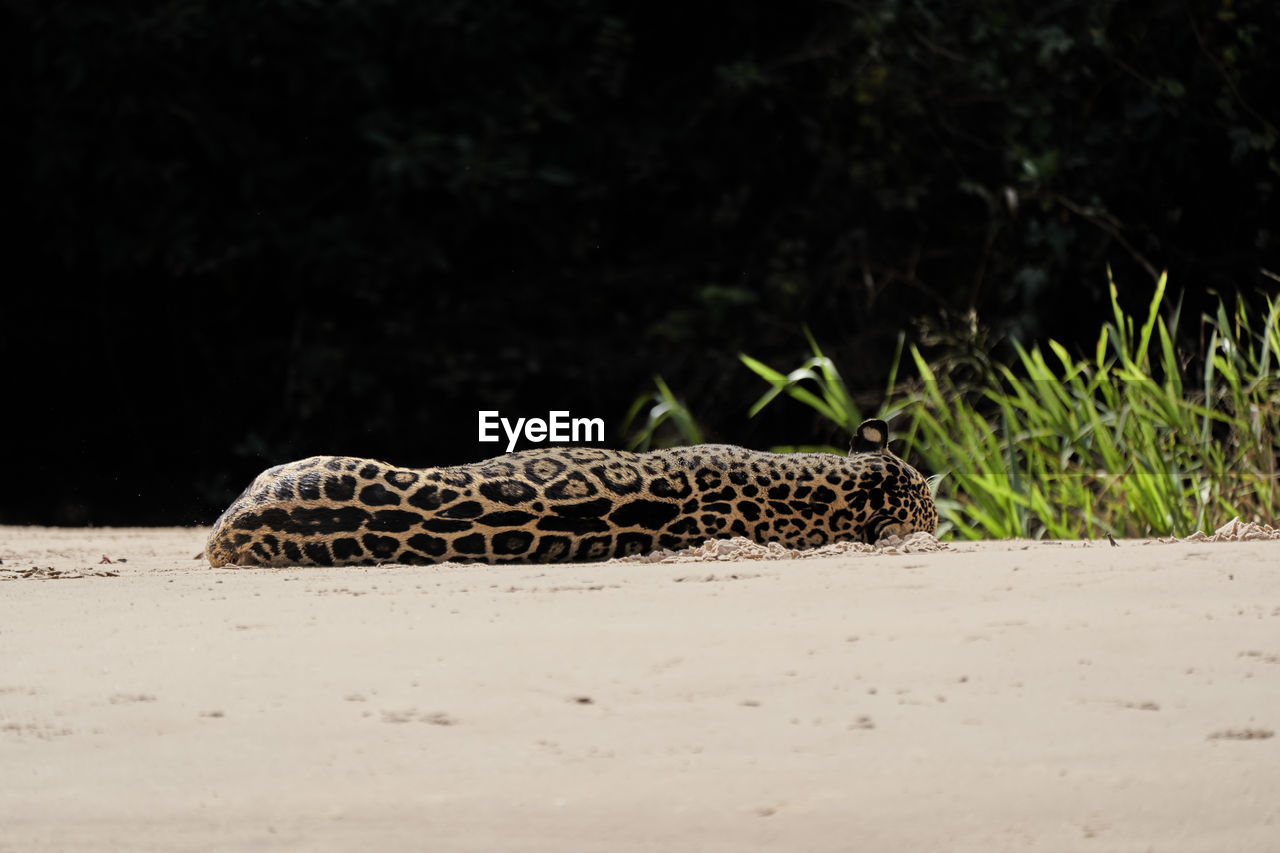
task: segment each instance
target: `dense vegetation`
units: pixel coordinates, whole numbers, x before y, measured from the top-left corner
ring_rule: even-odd
[[[1185,353],[1175,346],[1181,311],[1175,308],[1169,323],[1161,315],[1167,283],[1163,276],[1140,323],[1120,309],[1111,285],[1113,320],[1103,325],[1090,358],[1074,357],[1056,340],[1027,348],[1014,344],[1017,358],[1012,366],[995,361],[986,349],[967,345],[930,364],[912,344],[913,377],[898,386],[896,364],[881,407],[864,413],[853,401],[836,365],[813,342],[813,357],[786,374],[744,355],[743,363],[772,386],[750,411],[755,414],[784,394],[805,405],[851,437],[864,416],[894,419],[906,433],[901,452],[935,474],[931,481],[943,521],[940,534],[972,538],[1046,537],[1064,539],[1116,536],[1186,536],[1197,530],[1209,532],[1231,518],[1267,523],[1280,518],[1280,299],[1267,298],[1263,316],[1253,316],[1242,300],[1198,319],[1203,350]],[[657,405],[650,407],[638,436],[645,443],[666,426],[675,426],[689,443],[698,441],[691,417],[667,386],[659,382]]]
[[[606,419],[618,444],[627,405],[658,372],[691,401],[709,439],[756,445],[831,441],[820,421],[772,406],[752,421],[741,417],[756,380],[736,359],[744,351],[771,365],[800,358],[807,325],[866,409],[877,405],[902,332],[930,358],[986,327],[1001,341],[1059,340],[1072,359],[1087,351],[1109,304],[1104,267],[1114,267],[1123,311],[1141,311],[1164,268],[1193,317],[1238,293],[1257,311],[1277,264],[1279,6],[1267,0],[1155,3],[1073,0],[1052,4],[869,0],[835,3],[630,4],[609,0],[158,1],[134,3],[8,1],[4,6],[6,94],[18,149],[11,178],[3,348],[16,489],[0,500],[0,521],[206,521],[264,464],[322,451],[377,455],[405,464],[462,463],[497,451],[475,441],[477,409],[532,416],[553,408]]]

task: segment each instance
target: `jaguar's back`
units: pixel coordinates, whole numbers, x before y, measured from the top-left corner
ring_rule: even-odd
[[[711,538],[738,536],[802,549],[841,540],[875,541],[884,535],[936,530],[937,514],[924,477],[887,449],[887,425],[877,419],[861,425],[848,458],[827,454],[773,454],[724,445],[701,445],[639,454],[594,448],[559,448],[524,451],[469,465],[434,469],[404,469],[373,460],[318,456],[274,467],[262,473],[215,523],[205,550],[211,565],[318,565],[476,561],[492,563],[586,561],[689,546]]]

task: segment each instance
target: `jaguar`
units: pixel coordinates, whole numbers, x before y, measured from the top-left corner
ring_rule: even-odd
[[[847,457],[826,453],[767,453],[717,443],[636,453],[588,447],[536,448],[456,467],[409,469],[374,460],[339,456],[317,456],[273,467],[261,473],[214,523],[204,551],[212,567],[426,564],[448,561],[498,563],[590,561],[689,547],[710,539],[742,536],[762,544],[776,542],[790,548],[809,548],[844,540],[874,543],[886,536],[935,531],[938,517],[926,478],[888,449],[888,424],[876,418],[858,426]]]

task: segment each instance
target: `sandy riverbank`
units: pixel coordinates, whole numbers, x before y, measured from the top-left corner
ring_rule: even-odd
[[[213,570],[199,559],[201,529],[0,529],[0,670],[0,851],[413,850],[538,851],[1276,850],[1280,829],[1280,541],[1205,543],[983,543],[931,553],[849,554],[805,560],[510,567]]]

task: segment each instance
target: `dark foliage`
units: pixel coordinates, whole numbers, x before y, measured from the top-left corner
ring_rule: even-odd
[[[896,334],[921,317],[943,328],[972,310],[1005,334],[1073,339],[1105,317],[1105,263],[1113,264],[1129,305],[1143,304],[1160,267],[1190,295],[1260,287],[1276,264],[1278,8],[1268,0],[1171,3],[858,2],[659,5],[591,0],[53,3],[7,2],[4,50],[13,158],[3,352],[16,485],[0,504],[0,521],[205,522],[263,465],[318,452],[385,456],[400,464],[457,464],[502,450],[475,442],[477,409],[521,417],[559,407],[619,424],[628,402],[662,371],[719,438],[752,444],[822,440],[808,423],[743,423],[743,409],[760,389],[735,360],[739,350],[781,363],[804,351],[806,323],[854,383],[877,389]]]

